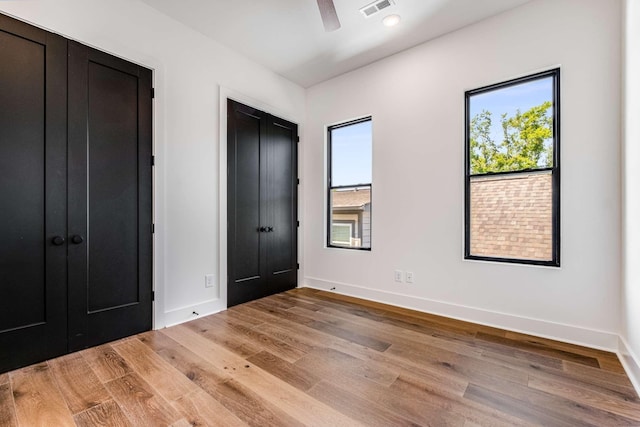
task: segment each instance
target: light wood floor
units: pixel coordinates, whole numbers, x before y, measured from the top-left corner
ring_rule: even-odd
[[[640,425],[640,400],[613,354],[308,289],[299,289],[235,307],[182,325],[143,334],[0,375],[0,421],[1,425],[38,426],[106,425],[111,426],[213,425],[228,426],[338,426],[342,425],[391,426],[418,425],[449,426],[613,426]]]

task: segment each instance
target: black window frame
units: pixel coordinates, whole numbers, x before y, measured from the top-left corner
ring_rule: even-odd
[[[560,267],[560,120],[561,113],[560,94],[560,67],[521,77],[471,90],[465,92],[465,248],[464,259],[486,261],[518,264]],[[471,174],[470,153],[470,100],[472,96],[529,82],[552,77],[553,113],[553,166],[545,168],[527,169],[505,172],[494,172],[478,174]],[[552,188],[552,259],[548,261],[522,258],[510,258],[475,255],[471,254],[471,178],[478,176],[491,176],[525,174],[547,170],[551,172]]]
[[[372,182],[366,183],[360,183],[353,185],[332,186],[331,180],[332,176],[332,132],[333,130],[366,122],[372,122],[372,116],[368,116],[333,125],[327,127],[327,200],[326,204],[327,208],[326,243],[326,248],[332,248],[365,251],[371,251],[373,238],[371,232],[371,244],[367,247],[354,247],[332,244],[331,240],[332,230],[332,199],[331,194],[333,190],[356,188],[368,188],[370,192],[370,224],[372,224],[373,198]]]

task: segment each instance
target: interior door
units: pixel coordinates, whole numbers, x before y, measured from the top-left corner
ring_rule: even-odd
[[[228,306],[258,298],[262,295],[267,270],[265,261],[267,248],[263,237],[266,219],[266,204],[262,202],[266,197],[266,157],[260,154],[266,147],[266,123],[263,112],[228,99],[228,148],[227,153],[228,161]]]
[[[294,288],[297,284],[297,144],[297,138],[298,132],[297,125],[269,114],[267,120],[268,141],[267,158],[267,198],[268,202],[267,219],[267,266],[268,270],[267,291],[269,295]]]
[[[70,41],[69,46],[69,168],[68,173],[69,225],[69,352],[151,329],[152,303],[152,284],[151,97],[151,71],[147,69]]]
[[[66,352],[66,193],[66,40],[7,17],[0,15],[0,201],[0,232],[2,239],[0,246],[0,372],[59,355]]]
[[[228,189],[228,278],[227,305],[231,306],[294,288],[297,284],[297,125],[232,100],[228,100],[227,143]]]

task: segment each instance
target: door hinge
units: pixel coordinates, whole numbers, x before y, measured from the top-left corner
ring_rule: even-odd
[[[155,301],[155,291],[152,291],[151,294],[151,300],[154,301]]]
[[[301,226],[300,225],[300,221],[297,221],[297,227]]]
[[[155,166],[155,157],[153,154],[151,157],[151,166]]]
[[[151,88],[151,98],[154,99],[155,97],[155,88]]]
[[[155,232],[155,224],[152,224],[151,229],[152,234],[156,233]]]
[[[299,143],[300,142],[300,138],[298,135],[296,138],[296,142]]]
[[[300,183],[300,179],[298,177],[297,179],[297,185],[301,184]]]
[[[297,264],[297,270],[301,269],[300,268],[300,264],[298,262]]]

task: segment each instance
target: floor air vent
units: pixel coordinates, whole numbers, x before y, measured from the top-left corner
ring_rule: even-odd
[[[396,3],[392,0],[379,0],[365,6],[360,9],[360,11],[366,18],[370,17]]]

